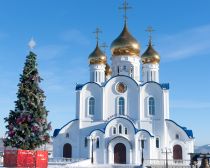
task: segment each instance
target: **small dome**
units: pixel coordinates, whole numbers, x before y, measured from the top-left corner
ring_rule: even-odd
[[[112,70],[108,64],[106,64],[105,72],[105,76],[111,76],[112,72]]]
[[[150,40],[147,50],[142,54],[141,59],[142,63],[144,64],[151,63],[153,64],[158,63],[160,62],[160,58],[159,54],[155,51],[152,45],[152,44]]]
[[[112,42],[111,47],[112,56],[119,56],[124,55],[135,56],[139,56],[140,52],[140,46],[136,39],[129,33],[126,23],[125,24],[123,30],[119,36]]]
[[[96,46],[96,47],[92,53],[90,54],[88,58],[89,58],[89,64],[106,64],[106,60],[107,60],[106,56],[100,49],[98,45],[98,42]]]

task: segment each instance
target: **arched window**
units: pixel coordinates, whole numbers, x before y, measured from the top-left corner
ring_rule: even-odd
[[[156,138],[156,148],[159,148],[159,138]]]
[[[179,139],[179,134],[176,134],[175,138],[178,139]]]
[[[129,133],[128,132],[126,127],[125,130],[125,134]]]
[[[66,138],[69,138],[69,133],[66,133]]]
[[[89,100],[89,115],[94,115],[95,109],[95,100],[92,96]]]
[[[113,127],[113,134],[116,134],[116,127]]]
[[[155,101],[153,97],[150,97],[149,100],[149,115],[155,115]]]
[[[89,138],[85,137],[85,147],[89,146],[88,145],[88,139]]]
[[[119,109],[119,113],[120,115],[124,115],[124,110],[125,102],[123,97],[120,97],[119,100],[118,105]]]
[[[96,148],[99,148],[100,144],[99,139],[99,137],[97,137],[96,142]]]
[[[122,125],[119,125],[119,134],[122,134]]]

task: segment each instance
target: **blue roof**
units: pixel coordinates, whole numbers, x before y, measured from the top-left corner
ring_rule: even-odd
[[[56,137],[63,128],[70,123],[74,121],[77,121],[79,119],[75,119],[70,121],[59,129],[55,129],[53,135],[53,137]]]
[[[189,138],[194,138],[193,135],[193,131],[192,130],[188,130],[187,127],[183,127],[178,124],[174,121],[169,119],[166,119],[166,121],[169,121],[173,123],[179,127],[186,133]]]

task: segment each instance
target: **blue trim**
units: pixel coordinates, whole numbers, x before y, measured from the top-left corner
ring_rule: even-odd
[[[72,122],[77,121],[79,119],[75,119],[70,121],[59,129],[55,129],[53,135],[53,137],[56,137],[63,128]]]
[[[162,89],[169,90],[170,86],[169,88],[169,83],[163,83],[161,84],[154,81],[148,81],[144,83],[139,85],[134,79],[129,76],[123,75],[117,75],[112,77],[107,81],[106,81],[104,85],[101,85],[95,82],[88,82],[84,84],[77,84],[75,90],[82,90],[82,88],[86,85],[91,83],[94,84],[98,85],[100,87],[105,87],[109,81],[113,79],[114,78],[119,77],[123,77],[130,78],[133,82],[134,80],[134,83],[138,86],[144,86],[145,84],[152,83],[159,85],[161,88]]]
[[[133,82],[134,80],[134,82],[138,87],[139,85],[134,79],[129,76],[123,75],[117,75],[112,77],[103,85],[106,86],[108,82],[114,78],[118,77],[122,76],[120,77],[125,77],[130,78]]]
[[[99,129],[95,129],[91,131],[89,135],[89,136],[95,131],[99,131],[103,133],[104,135],[105,132],[103,130]]]
[[[83,87],[88,84],[95,84],[99,86],[99,87],[103,87],[102,86],[95,82],[88,82],[84,84],[77,84],[75,90],[82,90]]]
[[[193,131],[191,130],[189,130],[185,127],[183,127],[178,124],[174,121],[169,119],[165,119],[165,120],[173,123],[184,131],[189,138],[194,138],[193,133]]]
[[[135,134],[137,131],[137,130],[133,122],[127,118],[123,117],[116,117],[114,118],[113,118],[106,123],[108,124],[106,124],[104,129],[106,132],[106,128],[109,123],[113,120],[118,119],[116,118],[121,118],[126,120],[130,122],[133,126]]]
[[[141,129],[137,131],[136,134],[139,132],[143,131],[148,133],[150,136],[150,137],[154,137],[155,136],[151,135],[152,134],[148,131],[144,129]]]
[[[132,150],[132,143],[126,138],[122,136],[117,136],[113,138],[108,142],[107,147],[109,146],[110,142],[114,140],[114,139],[121,138],[127,140],[130,145],[130,146]]]
[[[148,81],[144,83],[139,86],[144,86],[145,84],[152,83],[159,85],[161,88],[162,89],[170,90],[169,89],[169,83],[163,83],[161,84],[154,81]]]

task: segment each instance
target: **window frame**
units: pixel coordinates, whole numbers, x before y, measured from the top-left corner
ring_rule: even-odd
[[[155,99],[155,98],[151,96],[151,97],[148,98],[148,112],[149,116],[154,116],[155,114],[155,110],[156,112],[155,108],[156,110]]]
[[[123,97],[119,97],[118,100],[118,114],[121,115],[125,115],[125,98]]]
[[[89,116],[93,116],[95,113],[95,98],[94,97],[90,97],[88,100],[88,114]]]

